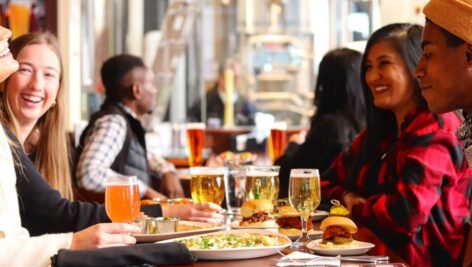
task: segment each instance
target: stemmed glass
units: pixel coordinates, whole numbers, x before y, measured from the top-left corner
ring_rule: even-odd
[[[316,211],[316,209],[320,203],[321,199],[319,171],[316,169],[292,169],[290,174],[289,187],[289,201],[291,206],[299,212],[301,218],[302,232],[301,236],[293,243],[292,247],[302,250],[307,250],[306,244],[312,240],[308,237],[307,222],[311,213]]]
[[[132,222],[138,218],[140,213],[140,196],[136,176],[111,176],[106,179],[105,203],[106,213],[112,222],[123,222],[128,223]]]

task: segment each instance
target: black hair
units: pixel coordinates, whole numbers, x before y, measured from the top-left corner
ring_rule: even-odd
[[[332,113],[339,112],[349,118],[354,127],[358,132],[365,127],[365,101],[363,97],[360,79],[360,66],[362,54],[360,52],[346,48],[340,48],[331,51],[326,54],[320,62],[318,76],[315,88],[315,96],[314,103],[317,108],[316,113],[311,120],[314,121],[323,115]]]
[[[354,181],[357,176],[360,169],[369,159],[372,155],[372,152],[377,150],[383,137],[397,134],[397,124],[394,115],[392,111],[377,108],[374,104],[372,95],[365,79],[367,58],[373,46],[381,41],[385,41],[395,50],[400,54],[413,78],[415,70],[422,53],[421,44],[422,26],[406,23],[394,23],[383,27],[374,32],[368,40],[361,64],[361,80],[367,108],[367,120],[366,135],[361,146],[360,156],[357,161],[350,170],[348,175],[349,177],[348,181]],[[415,94],[419,102],[419,107],[427,107],[426,101],[422,96],[418,81],[413,79]],[[348,188],[353,185],[348,184]]]
[[[138,68],[147,69],[142,59],[138,57],[132,55],[126,54],[121,54],[110,58],[104,62],[101,68],[101,76],[102,82],[105,88],[106,100],[108,102],[118,102],[126,98],[131,93],[130,89],[133,85],[133,81],[129,81],[126,76],[135,69]]]
[[[446,39],[446,44],[450,47],[456,47],[465,43],[467,42],[463,40],[463,39],[457,36],[440,26],[432,21],[428,18],[426,18],[426,22],[427,24],[431,24],[439,28],[439,29],[443,34]]]

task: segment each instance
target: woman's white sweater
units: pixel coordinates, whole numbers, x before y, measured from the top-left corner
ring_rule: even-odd
[[[0,126],[0,266],[35,266],[42,267],[50,265],[50,257],[57,254],[58,250],[64,248],[69,248],[72,240],[72,233],[43,235],[36,237],[30,237],[28,232],[25,228],[21,227],[21,221],[19,212],[18,199],[16,189],[16,176],[14,166],[13,158],[7,138],[2,126]]]

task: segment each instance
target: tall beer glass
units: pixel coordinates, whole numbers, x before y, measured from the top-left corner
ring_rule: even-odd
[[[106,213],[112,222],[131,222],[138,218],[140,211],[140,196],[136,176],[112,176],[107,178],[106,182],[105,201]]]
[[[246,173],[246,199],[267,199],[271,201],[275,204],[277,200],[279,192],[279,175],[280,167],[278,166],[263,167],[257,166],[247,166]]]
[[[203,155],[204,139],[205,123],[188,123],[187,126],[187,134],[188,152],[189,150],[188,157],[190,166],[201,166],[203,163]]]
[[[9,19],[10,27],[12,31],[12,38],[14,39],[19,36],[25,34],[29,32],[31,5],[30,1],[23,1],[17,0],[15,1],[11,1],[8,8],[9,15]]]
[[[286,136],[287,124],[284,122],[275,122],[271,128],[270,135],[268,139],[268,150],[269,156],[273,164],[284,152],[286,147]]]
[[[190,167],[191,181],[191,195],[194,203],[199,203],[201,204],[211,202],[220,205],[222,204],[225,194],[225,190],[224,181],[227,174],[227,169],[224,167]]]
[[[298,248],[305,251],[307,243],[311,241],[307,233],[307,222],[311,213],[316,211],[316,209],[320,203],[321,199],[320,188],[320,182],[319,171],[316,169],[292,169],[290,174],[289,187],[289,201],[291,206],[299,212],[301,219],[302,233],[299,239],[293,243],[293,247]]]

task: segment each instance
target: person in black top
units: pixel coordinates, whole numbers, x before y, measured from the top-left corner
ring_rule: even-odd
[[[70,201],[62,197],[59,192],[51,188],[44,178],[40,175],[35,166],[26,155],[22,149],[13,133],[7,128],[5,128],[8,137],[16,143],[12,145],[13,154],[17,156],[17,164],[15,164],[15,170],[17,177],[17,189],[22,226],[29,230],[30,234],[33,236],[49,233],[74,232],[81,231],[95,224],[100,223],[110,222],[105,210],[105,206],[97,203],[84,202],[78,201]],[[215,213],[207,210],[215,210],[220,209],[218,205],[204,204],[182,204],[180,205],[169,205],[162,207],[159,205],[150,205],[142,206],[141,210],[148,215],[153,217],[166,216],[173,216],[190,219],[200,217],[206,217],[210,220]],[[217,214],[221,217],[213,217],[214,220],[221,219],[223,215]]]
[[[225,68],[221,67],[218,71],[218,78],[213,88],[206,93],[206,114],[207,120],[216,120],[217,121],[216,125],[222,126],[224,122],[224,112],[225,110],[224,103],[226,96],[225,90],[224,69]],[[255,105],[238,92],[236,87],[233,98],[234,116],[234,121],[236,125],[254,125],[254,118],[256,111]],[[188,111],[188,117],[189,121],[202,121],[201,99],[194,103]],[[236,72],[236,81],[238,78],[238,74]]]
[[[287,197],[290,170],[294,168],[318,168],[321,174],[342,150],[346,148],[365,125],[365,106],[360,79],[360,69],[361,53],[347,48],[340,48],[328,52],[323,58],[319,66],[319,72],[315,89],[315,96],[314,103],[316,107],[316,114],[312,117],[310,128],[306,136],[303,132],[290,137],[290,142],[284,154],[274,163],[281,166],[280,175],[280,189],[279,198]]]

